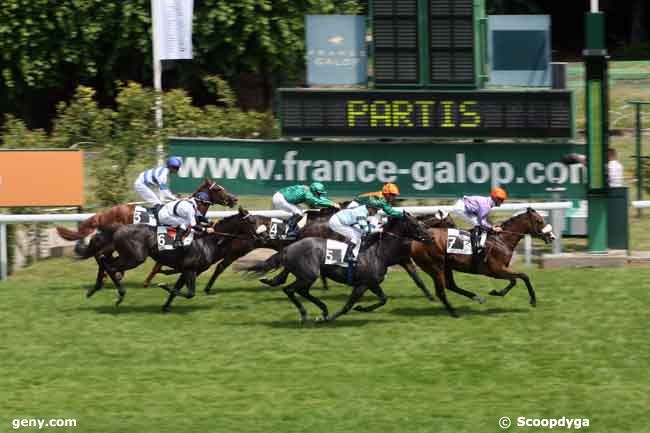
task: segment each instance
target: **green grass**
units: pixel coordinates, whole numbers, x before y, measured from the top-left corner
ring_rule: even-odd
[[[505,299],[489,297],[483,306],[451,294],[450,298],[463,317],[452,320],[438,304],[426,301],[403,272],[391,273],[383,287],[390,298],[388,305],[374,314],[351,313],[332,325],[299,327],[297,312],[282,293],[228,272],[219,282],[219,295],[177,300],[171,314],[159,313],[165,291],[139,288],[148,266],[127,275],[128,294],[121,308],[113,308],[115,293],[111,286],[86,300],[82,291],[94,281],[94,264],[55,258],[17,272],[9,282],[0,283],[0,357],[2,361],[0,430],[10,431],[13,418],[77,418],[77,428],[56,431],[109,432],[356,432],[455,432],[541,431],[535,428],[500,430],[496,421],[502,416],[590,418],[589,432],[647,432],[650,378],[646,320],[650,293],[642,282],[650,279],[650,269],[529,270],[539,298],[538,308],[528,307],[526,290],[520,282]],[[504,284],[481,277],[458,276],[459,284],[483,294]],[[341,306],[349,290],[335,284],[329,293],[319,290],[313,289],[333,310]]]

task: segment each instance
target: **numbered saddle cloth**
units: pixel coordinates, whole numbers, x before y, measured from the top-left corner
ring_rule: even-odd
[[[147,225],[153,227],[157,227],[157,219],[155,209],[151,208],[147,208],[140,206],[136,206],[134,211],[133,220],[133,224],[142,224]]]
[[[471,236],[469,232],[451,228],[447,230],[447,253],[466,255],[472,255]],[[484,247],[487,236],[487,233],[482,233],[479,245],[480,247]]]
[[[286,239],[286,234],[288,230],[288,226],[284,220],[277,218],[272,218],[268,234],[270,239]]]
[[[174,242],[176,235],[177,229],[173,227],[167,226],[158,226],[156,230],[156,236],[158,248],[159,251],[169,251],[175,249]],[[194,232],[191,230],[183,237],[182,242],[183,247],[189,246],[193,242]]]
[[[344,260],[348,246],[347,244],[336,240],[326,239],[326,251],[324,265],[335,265],[344,267],[348,267],[348,262]]]

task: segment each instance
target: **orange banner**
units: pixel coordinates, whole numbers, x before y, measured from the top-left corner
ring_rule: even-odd
[[[0,150],[0,207],[17,206],[57,206],[70,205],[81,206],[84,202],[84,195],[83,180],[84,176],[82,151],[58,150],[29,151],[9,150]]]

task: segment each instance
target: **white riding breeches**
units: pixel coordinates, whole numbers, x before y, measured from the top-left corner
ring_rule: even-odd
[[[156,193],[143,182],[138,178],[133,185],[136,192],[143,200],[154,205],[159,204],[163,204],[163,203]]]
[[[286,211],[292,215],[297,215],[304,216],[304,210],[298,206],[294,204],[288,202],[285,198],[280,192],[276,192],[272,197],[272,205],[274,209]]]
[[[453,206],[453,208],[449,211],[456,217],[458,217],[472,225],[473,227],[479,225],[478,215],[477,217],[474,213],[469,213],[465,208],[464,199],[459,199]]]
[[[364,232],[360,229],[347,225],[343,224],[335,214],[329,220],[328,224],[331,230],[343,236],[348,240],[354,244],[354,257],[358,257],[359,251],[361,246],[361,242]]]

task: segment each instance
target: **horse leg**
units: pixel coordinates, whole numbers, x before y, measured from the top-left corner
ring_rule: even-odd
[[[328,308],[324,302],[318,298],[312,295],[309,291],[310,287],[309,286],[305,287],[301,287],[296,291],[304,298],[308,300],[317,306],[321,309],[323,320],[329,315]]]
[[[509,283],[504,289],[497,291],[498,290],[493,290],[488,293],[493,296],[498,296],[502,297],[506,295],[516,284],[516,279],[511,279]]]
[[[287,286],[283,287],[284,292],[290,300],[296,307],[300,314],[300,319],[301,323],[305,323],[308,319],[307,312],[303,305],[300,301],[295,295],[295,291],[299,290],[305,287],[309,287],[311,284],[299,278],[297,278],[294,282]]]
[[[340,316],[347,313],[361,298],[367,287],[362,285],[363,286],[358,286],[354,287],[345,305],[339,311],[332,315],[324,319],[329,322],[336,320]]]
[[[447,310],[451,316],[456,318],[459,317],[454,308],[450,304],[447,299],[445,291],[446,285],[446,279],[443,271],[437,271],[433,270],[435,271],[429,273],[433,280],[435,286],[436,294]]]
[[[510,280],[510,284],[505,288],[499,292],[495,292],[498,294],[495,296],[505,296],[508,292],[515,284],[516,280],[514,279],[518,278],[522,279],[526,285],[528,291],[529,297],[529,301],[531,306],[536,306],[536,295],[533,287],[527,274],[519,272],[515,272],[508,267],[503,267],[500,271],[494,272],[492,276],[499,279],[503,279]]]
[[[457,285],[454,279],[452,269],[445,267],[445,273],[447,289],[451,291],[466,297],[479,303],[482,304],[486,301],[482,297],[470,291],[465,290]]]
[[[408,273],[415,283],[421,290],[428,300],[435,301],[435,297],[433,295],[428,289],[423,281],[417,273],[416,265],[409,259],[407,263],[401,265]]]
[[[160,287],[169,292],[168,299],[162,307],[162,312],[169,312],[171,304],[175,297],[179,295],[184,296],[181,292],[181,288],[182,288],[186,281],[186,274],[184,271],[179,277],[176,282],[173,289],[169,289],[166,285],[161,284]]]
[[[148,275],[143,284],[143,287],[147,288],[150,284],[155,275],[161,271],[162,266],[163,265],[157,262],[156,262],[153,268]]]
[[[283,268],[281,272],[271,279],[267,278],[260,279],[260,283],[261,282],[268,285],[272,287],[275,287],[285,283],[290,273],[286,268]]]
[[[220,261],[217,265],[209,281],[204,290],[205,294],[213,294],[215,293],[210,291],[217,278],[239,257],[233,258],[227,257]]]
[[[93,288],[89,288],[86,293],[86,297],[89,298],[96,292],[102,288],[105,275],[106,275],[100,258],[96,256],[95,259],[97,263],[98,267],[95,285]]]
[[[321,279],[323,287],[323,290],[329,290],[329,286],[327,280],[327,278],[325,276],[321,275]]]
[[[379,285],[375,286],[369,286],[369,288],[380,300],[374,304],[367,306],[358,305],[354,307],[354,311],[365,312],[371,312],[376,309],[381,307],[387,303],[387,297],[380,286]]]
[[[108,265],[106,257],[100,257],[99,260],[101,262],[101,266],[112,281],[118,291],[118,296],[116,300],[115,307],[119,306],[123,300],[126,294],[126,291],[119,281],[122,279],[117,276],[118,273],[122,273],[118,270],[122,268],[113,269],[112,267],[120,263],[119,257],[111,265]]]

